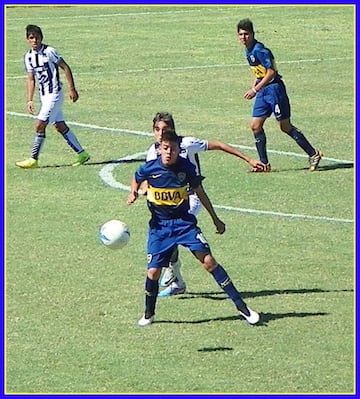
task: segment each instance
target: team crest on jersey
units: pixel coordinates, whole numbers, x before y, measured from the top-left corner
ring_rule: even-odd
[[[250,59],[253,64],[255,62],[255,58],[254,55],[250,55]]]
[[[186,173],[182,172],[179,172],[177,175],[178,178],[180,182],[183,182],[186,178]]]

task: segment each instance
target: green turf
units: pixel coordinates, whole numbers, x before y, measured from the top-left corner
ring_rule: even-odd
[[[6,352],[5,385],[7,393],[120,393],[151,392],[220,393],[351,393],[355,391],[354,252],[354,172],[350,161],[354,160],[354,6],[260,6],[8,7],[6,11],[6,161]],[[287,85],[293,109],[293,121],[325,155],[319,172],[309,173],[301,150],[279,131],[273,118],[266,123],[273,174],[249,174],[245,162],[215,151],[201,155],[205,187],[227,229],[225,236],[216,235],[209,216],[203,211],[198,221],[212,248],[215,258],[223,264],[251,307],[261,313],[261,324],[253,328],[238,320],[234,306],[189,253],[182,249],[183,273],[188,285],[188,294],[158,301],[155,325],[142,330],[135,325],[143,310],[143,290],[146,267],[146,236],[149,214],[143,197],[131,207],[126,205],[127,191],[107,185],[99,175],[109,161],[145,151],[152,141],[151,136],[127,133],[122,129],[151,133],[152,118],[157,111],[172,111],[179,133],[250,147],[242,150],[255,158],[253,138],[248,128],[252,103],[242,99],[253,80],[236,37],[236,23],[245,16],[253,19],[258,39],[271,47]],[[67,120],[93,158],[86,166],[75,168],[70,166],[77,158],[50,126],[38,170],[20,170],[14,163],[29,155],[35,122],[26,115],[25,79],[22,58],[27,49],[23,28],[30,22],[42,26],[45,42],[55,47],[72,67],[80,98],[76,105],[67,100],[63,109]],[[100,245],[97,235],[100,224],[115,217],[126,222],[131,229],[131,242],[122,250],[112,251]],[[126,186],[140,162],[113,165],[112,178]]]

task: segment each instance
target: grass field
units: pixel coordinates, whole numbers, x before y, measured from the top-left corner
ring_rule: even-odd
[[[6,261],[5,298],[6,341],[5,390],[12,393],[355,393],[355,366],[354,167],[355,155],[354,6],[233,6],[83,6],[7,7],[6,12],[5,46],[6,68],[6,160]],[[217,260],[224,265],[250,306],[261,313],[262,322],[253,328],[238,319],[234,306],[185,249],[180,250],[188,292],[184,295],[158,301],[156,324],[141,330],[135,323],[142,314],[148,214],[144,198],[131,207],[126,206],[127,187],[139,163],[134,158],[152,143],[151,127],[153,115],[159,111],[173,112],[179,133],[234,144],[251,156],[257,157],[249,126],[252,103],[244,100],[243,95],[253,80],[236,37],[236,23],[245,16],[255,21],[256,37],[274,51],[280,73],[284,76],[293,108],[292,121],[325,156],[317,173],[308,173],[306,157],[293,141],[281,134],[273,118],[266,125],[273,174],[249,174],[246,163],[214,150],[201,156],[205,187],[227,229],[225,236],[216,235],[209,216],[203,211],[198,220]],[[28,48],[23,34],[28,23],[41,25],[45,42],[55,47],[71,66],[80,96],[78,103],[65,102],[64,111],[66,119],[92,157],[87,166],[72,168],[75,156],[50,126],[47,131],[47,140],[37,170],[20,170],[14,162],[29,156],[35,122],[26,113],[25,78],[22,57]],[[100,224],[112,218],[124,220],[131,228],[131,241],[123,250],[112,251],[100,245],[97,234]],[[129,162],[111,162],[126,157]]]

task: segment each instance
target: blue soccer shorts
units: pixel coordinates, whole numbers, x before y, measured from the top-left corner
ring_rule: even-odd
[[[269,118],[273,112],[277,121],[284,120],[290,118],[291,113],[290,108],[290,104],[289,100],[284,83],[282,81],[280,82],[272,83],[260,90],[256,95],[255,101],[253,109],[252,117],[261,118]]]
[[[203,253],[210,254],[211,252],[210,248],[199,227],[192,221],[188,221],[181,219],[173,219],[167,220],[151,221],[148,235],[147,250],[148,263],[147,268],[155,268],[168,267],[172,253],[177,246],[181,245],[187,248],[192,252],[198,251]]]

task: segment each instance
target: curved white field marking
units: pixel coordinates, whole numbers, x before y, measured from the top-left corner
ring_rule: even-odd
[[[133,135],[149,137],[153,137],[153,134],[151,133],[141,131],[125,129],[113,128],[105,127],[96,125],[80,123],[72,121],[67,121],[68,124],[80,127],[94,130],[98,130],[109,131],[116,133],[123,133]],[[281,155],[298,157],[303,158],[307,158],[307,155],[303,154],[274,150],[268,149],[268,152],[271,153]],[[353,163],[353,160],[346,160],[326,157],[322,157],[323,160],[327,160],[332,162],[343,163]],[[31,118],[35,118],[34,116],[27,114],[8,111],[6,114],[13,116]],[[253,147],[234,144],[229,144],[235,147],[241,149],[247,149],[245,150],[255,151],[255,146]]]
[[[349,219],[336,218],[321,216],[314,216],[302,214],[294,214],[278,212],[268,211],[264,211],[253,209],[240,208],[228,206],[220,205],[212,205],[217,209],[233,211],[242,213],[246,213],[264,215],[274,216],[278,217],[294,219],[303,219],[321,221],[332,222],[349,223],[353,223],[353,220]],[[146,154],[146,152],[141,152],[118,159],[119,162],[114,164],[109,164],[103,167],[99,173],[100,178],[108,185],[113,188],[118,189],[125,191],[130,191],[130,186],[121,183],[117,181],[114,177],[112,172],[116,167],[121,165],[121,161],[132,160],[143,158]]]
[[[352,219],[333,218],[329,217],[315,216],[300,214],[291,214],[285,213],[242,208],[238,208],[227,206],[214,205],[214,208],[239,212],[244,213],[261,214],[296,219],[294,218],[312,220],[347,223],[353,223]],[[120,189],[126,191],[130,191],[130,186],[122,184],[114,179],[112,172],[117,166],[121,165],[121,161],[131,160],[135,160],[145,156],[146,152],[141,152],[118,159],[119,163],[112,163],[104,166],[99,173],[100,178],[108,185],[113,188]],[[102,130],[120,133],[150,137],[154,134],[141,131],[103,127],[75,122],[67,122],[71,125],[97,130]],[[299,157],[306,157],[305,155],[296,153],[272,150],[267,150],[269,152],[281,155],[289,155]],[[353,161],[322,157],[326,160],[343,163],[353,163]],[[21,117],[34,118],[33,116],[14,112],[7,112],[9,115]],[[234,145],[233,146],[241,149],[254,150],[253,147]]]
[[[111,187],[116,189],[120,189],[126,191],[130,191],[130,186],[122,184],[115,179],[112,172],[115,168],[121,164],[121,161],[133,160],[142,159],[146,156],[146,151],[127,156],[120,158],[117,161],[119,162],[105,165],[100,171],[99,174],[100,177],[104,182],[105,183]]]

